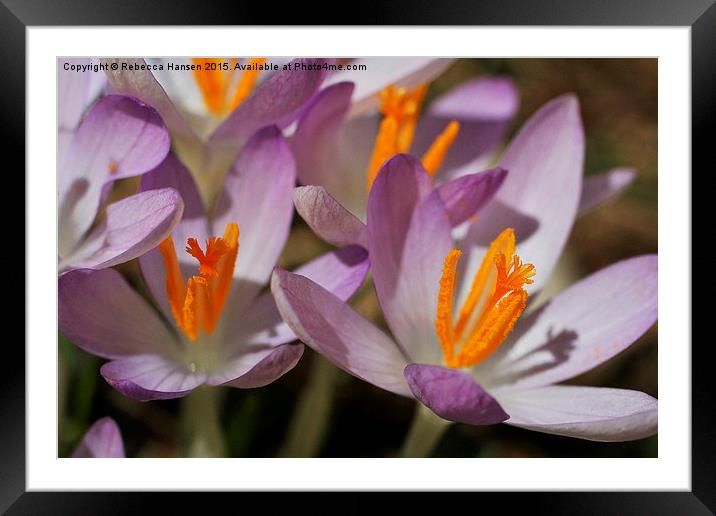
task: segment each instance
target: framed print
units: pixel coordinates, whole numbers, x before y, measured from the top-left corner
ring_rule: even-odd
[[[11,147],[26,149],[26,349],[10,349],[13,367],[4,378],[5,438],[2,465],[2,507],[15,514],[49,512],[56,503],[78,513],[135,508],[142,491],[460,491],[462,496],[509,496],[549,514],[573,513],[575,505],[599,514],[706,514],[715,509],[710,385],[704,371],[709,359],[691,340],[691,169],[712,164],[705,140],[713,121],[715,7],[709,1],[657,7],[641,1],[601,4],[562,2],[538,10],[531,2],[452,6],[437,13],[429,5],[391,7],[372,20],[362,11],[347,25],[286,26],[291,9],[264,18],[259,9],[237,18],[187,1],[125,9],[110,2],[56,4],[3,1],[6,138]]]

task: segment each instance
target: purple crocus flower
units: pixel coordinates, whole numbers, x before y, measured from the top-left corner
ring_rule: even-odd
[[[212,202],[216,194],[216,188],[242,148],[256,131],[266,126],[275,125],[282,129],[291,124],[305,104],[319,88],[326,72],[321,69],[324,59],[298,59],[291,62],[288,69],[279,71],[260,82],[255,70],[240,70],[234,66],[250,64],[234,59],[197,59],[192,63],[183,63],[179,60],[171,60],[175,65],[188,64],[202,65],[201,70],[173,72],[170,77],[184,76],[184,80],[191,78],[199,91],[204,109],[202,116],[196,116],[188,105],[193,97],[186,95],[186,88],[172,88],[169,81],[150,69],[166,63],[148,63],[143,59],[106,59],[102,61],[118,69],[107,71],[110,91],[133,96],[152,106],[160,113],[172,136],[173,149],[193,174],[205,202]]]
[[[185,207],[182,218],[168,239],[139,259],[142,275],[158,311],[114,270],[75,270],[59,278],[59,325],[62,332],[83,350],[112,360],[102,366],[101,373],[108,383],[131,399],[148,400],[182,397],[203,384],[249,388],[267,385],[295,366],[303,351],[302,344],[292,344],[296,337],[281,320],[270,292],[262,293],[288,235],[293,212],[292,199],[296,168],[290,150],[276,127],[262,129],[248,141],[229,171],[212,215],[208,217],[190,173],[173,154],[142,180],[142,191],[173,187],[183,196]],[[366,250],[356,245],[325,254],[295,271],[312,279],[345,301],[358,288],[368,269]]]
[[[162,162],[169,150],[169,135],[161,119],[155,110],[132,98],[114,95],[102,97],[87,110],[98,94],[102,84],[92,72],[81,73],[62,71],[59,78],[58,173],[58,191],[59,220],[58,224],[59,270],[63,272],[76,268],[104,268],[131,260],[155,246],[164,239],[181,217],[184,204],[175,189],[164,189],[142,192],[106,206],[104,217],[92,227],[102,204],[116,180],[146,173]]]
[[[408,154],[395,156],[383,166],[370,192],[364,238],[369,251],[376,292],[392,338],[356,313],[351,307],[309,279],[278,269],[272,279],[272,289],[282,316],[301,340],[350,373],[388,391],[415,398],[444,420],[483,425],[501,422],[538,431],[600,441],[616,441],[642,438],[657,432],[657,401],[647,394],[628,390],[557,384],[591,369],[628,347],[655,322],[657,315],[657,258],[652,255],[627,259],[588,276],[521,317],[529,292],[535,293],[548,277],[562,249],[577,212],[582,190],[581,180],[585,141],[575,97],[563,96],[545,105],[525,124],[503,156],[500,164],[509,171],[503,184],[457,244],[453,239],[451,212],[419,161]]]
[[[124,458],[125,454],[124,445],[120,430],[116,422],[110,417],[105,417],[98,420],[92,425],[71,454],[71,458]]]

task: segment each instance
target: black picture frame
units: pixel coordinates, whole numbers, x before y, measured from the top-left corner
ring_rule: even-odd
[[[24,167],[25,103],[25,30],[31,26],[94,25],[282,25],[304,20],[308,24],[393,25],[537,25],[682,26],[691,28],[692,118],[692,168],[709,174],[716,170],[712,136],[716,123],[716,7],[713,0],[509,0],[493,1],[460,0],[445,4],[432,1],[394,2],[386,6],[358,9],[346,19],[344,14],[332,20],[317,20],[315,10],[302,3],[277,5],[219,0],[208,4],[193,0],[0,0],[0,49],[2,141],[18,160],[17,168]],[[712,414],[716,395],[709,357],[710,341],[692,347],[692,492],[588,493],[463,493],[450,502],[484,504],[490,501],[502,504],[508,495],[511,508],[524,504],[532,514],[713,514],[716,510],[716,431]],[[157,496],[164,512],[191,507],[186,494],[108,493],[25,493],[25,350],[7,339],[3,355],[7,365],[0,379],[0,404],[3,420],[0,430],[0,509],[11,514],[122,514],[148,507],[142,497]],[[242,496],[242,503],[265,503],[274,509],[284,497],[260,492],[246,499],[247,494],[220,494],[229,504],[235,496]],[[351,502],[350,513],[375,507],[372,494]],[[308,503],[327,503],[310,492],[299,496]],[[408,505],[423,504],[423,494],[413,494]],[[20,289],[17,273],[8,288]]]

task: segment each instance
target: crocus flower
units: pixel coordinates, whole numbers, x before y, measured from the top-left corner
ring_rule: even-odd
[[[102,366],[101,373],[108,383],[128,397],[139,400],[165,399],[184,396],[202,384],[247,388],[267,385],[295,366],[303,351],[302,344],[291,344],[296,338],[282,321],[269,291],[261,294],[287,238],[293,213],[292,198],[296,169],[290,149],[277,128],[271,127],[259,131],[245,146],[228,173],[212,216],[208,217],[190,173],[172,153],[160,166],[142,178],[141,190],[174,187],[184,199],[185,208],[181,221],[161,245],[138,259],[144,281],[159,311],[142,297],[115,270],[75,270],[59,278],[59,325],[62,332],[84,350],[112,360]],[[366,251],[355,245],[321,256],[298,270],[345,300],[358,288],[368,270]]]
[[[376,292],[392,338],[355,312],[351,307],[307,278],[278,269],[272,278],[272,289],[282,316],[301,340],[350,373],[381,388],[416,399],[444,420],[483,425],[501,422],[537,431],[601,441],[615,441],[643,438],[657,432],[657,401],[647,394],[629,390],[557,384],[591,369],[628,347],[655,322],[657,313],[657,256],[642,256],[624,260],[583,279],[523,316],[529,293],[538,290],[550,273],[562,249],[579,207],[584,149],[584,138],[576,98],[565,95],[545,105],[525,124],[503,156],[501,165],[509,171],[501,188],[474,221],[461,241],[454,243],[449,210],[418,159],[408,155],[396,155],[383,166],[368,196],[366,239]]]
[[[105,417],[98,420],[94,423],[83,437],[70,456],[76,458],[124,458],[125,454],[124,445],[120,430],[116,422],[110,417]]]
[[[163,77],[161,83],[150,67],[159,63],[148,63],[143,59],[107,59],[102,61],[117,69],[107,71],[110,91],[133,96],[152,106],[160,113],[172,136],[173,149],[193,174],[203,198],[208,203],[213,201],[216,194],[216,185],[220,185],[224,175],[244,145],[257,130],[272,125],[284,128],[291,124],[303,106],[318,89],[326,73],[320,66],[326,62],[322,59],[297,59],[288,64],[288,69],[278,71],[262,82],[257,80],[263,60],[213,59],[203,58],[193,60],[201,69],[173,72],[172,77],[184,76],[183,80],[191,79],[199,91],[203,108],[197,117],[197,107],[193,97],[186,94],[187,88],[166,86],[172,84]],[[185,64],[172,60],[175,65]]]
[[[59,271],[63,272],[75,268],[104,268],[130,260],[142,254],[162,241],[181,217],[183,203],[177,192],[171,189],[147,191],[121,200],[106,207],[104,216],[96,224],[97,215],[115,180],[144,174],[162,162],[169,150],[169,135],[161,119],[155,110],[134,99],[123,96],[111,95],[100,98],[83,116],[77,127],[72,124],[80,109],[61,110],[59,134],[58,181],[58,235]],[[70,98],[75,91],[82,97],[73,105],[81,105],[89,96],[86,91],[79,87],[76,79],[72,84],[75,90],[63,88],[65,81],[61,80],[60,106],[73,104]]]

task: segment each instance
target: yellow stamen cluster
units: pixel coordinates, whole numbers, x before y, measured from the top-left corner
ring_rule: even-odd
[[[163,258],[166,274],[166,289],[172,313],[179,328],[190,341],[196,341],[200,329],[209,335],[213,333],[222,312],[232,284],[234,270],[239,248],[239,229],[237,223],[228,223],[222,238],[214,237],[207,240],[205,253],[201,248],[195,238],[188,238],[186,251],[199,261],[199,274],[193,276],[185,283],[179,265],[173,240],[170,235],[158,246]]]
[[[453,318],[453,305],[458,263],[462,252],[454,249],[445,258],[440,283],[435,330],[443,349],[446,365],[456,368],[471,367],[481,362],[497,349],[510,332],[525,307],[528,295],[522,286],[533,283],[532,277],[536,274],[533,264],[523,264],[516,254],[514,230],[507,228],[493,241],[475,276],[468,296],[458,313],[457,322]]]
[[[207,109],[215,116],[224,116],[238,107],[252,92],[261,72],[257,68],[267,60],[263,58],[255,58],[249,59],[247,69],[239,73],[234,72],[237,59],[205,58],[195,58],[191,60],[195,65],[200,65],[200,69],[193,70],[194,77]]]
[[[395,154],[409,152],[414,138],[417,122],[427,89],[427,85],[423,84],[411,91],[401,87],[391,86],[386,87],[380,94],[381,101],[380,110],[383,115],[367,172],[367,188],[370,189],[382,165]],[[435,173],[443,161],[448,150],[456,138],[459,131],[459,122],[452,120],[436,139],[422,158],[423,165],[431,175]]]

